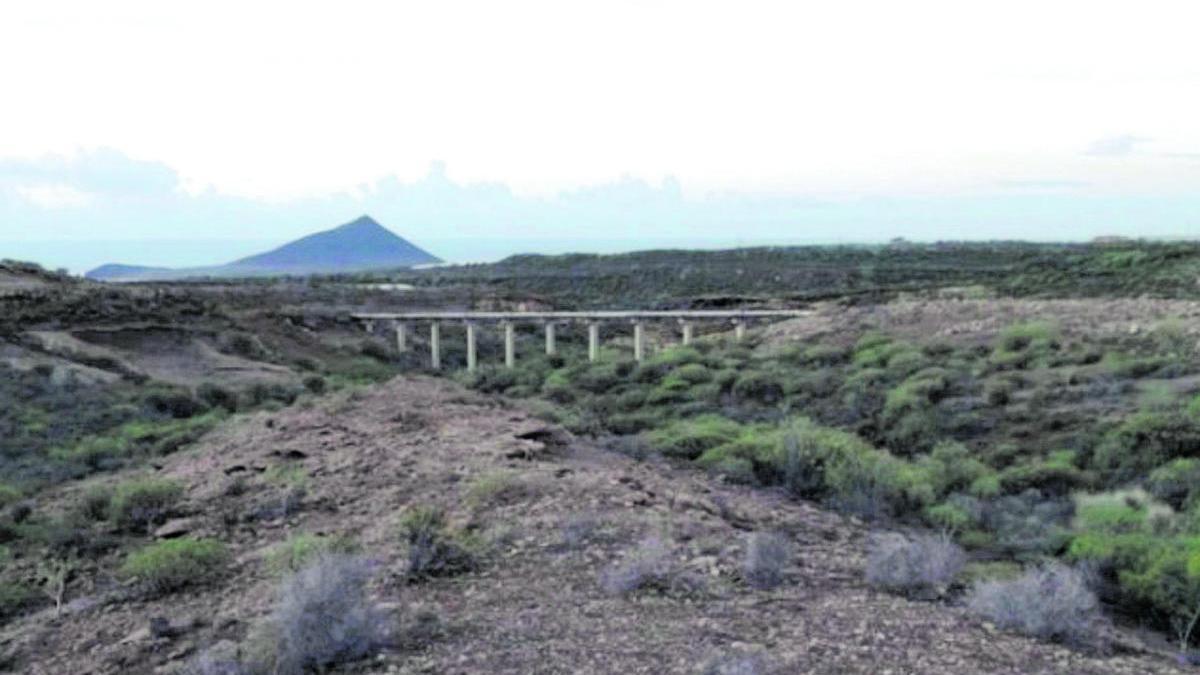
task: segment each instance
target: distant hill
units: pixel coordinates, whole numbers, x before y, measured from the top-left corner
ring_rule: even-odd
[[[219,266],[175,269],[114,264],[103,265],[87,273],[87,278],[104,281],[145,281],[208,277],[238,277],[329,274],[400,268],[441,262],[441,260],[392,232],[370,217],[365,215],[339,227],[304,237],[273,250]]]

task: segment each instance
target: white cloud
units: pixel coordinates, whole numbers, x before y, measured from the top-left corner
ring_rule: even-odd
[[[37,184],[33,185],[18,185],[13,188],[16,193],[27,202],[38,207],[52,210],[82,208],[93,202],[95,196],[69,185],[59,184]]]
[[[1133,154],[1139,146],[1150,142],[1151,139],[1128,134],[1097,139],[1091,143],[1086,150],[1086,154],[1094,156],[1124,157]]]

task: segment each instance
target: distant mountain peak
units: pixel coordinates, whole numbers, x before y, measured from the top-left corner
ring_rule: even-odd
[[[104,280],[160,280],[207,276],[218,277],[331,274],[406,267],[441,262],[441,260],[399,236],[365,213],[357,219],[328,230],[309,235],[264,253],[244,258],[222,266],[174,270],[159,268],[142,268],[120,265],[108,265],[87,273],[89,278]]]
[[[334,229],[340,231],[362,229],[377,229],[391,232],[369,215],[365,214],[355,219]]]

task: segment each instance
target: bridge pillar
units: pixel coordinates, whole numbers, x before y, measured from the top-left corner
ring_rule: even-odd
[[[513,368],[515,365],[515,325],[510,321],[505,321],[504,326],[505,365],[508,368]]]
[[[475,323],[470,321],[465,322],[466,331],[467,353],[467,368],[469,372],[474,372],[477,368],[477,342],[476,327]]]
[[[545,351],[546,355],[551,356],[555,355],[556,351],[556,326],[552,321],[545,324]]]
[[[740,342],[744,341],[746,333],[746,328],[744,320],[735,320],[735,338],[736,342]]]
[[[439,322],[433,321],[430,325],[430,342],[431,364],[432,369],[437,370],[441,368],[441,353],[440,326]]]
[[[685,346],[690,345],[693,339],[693,324],[685,320],[682,324],[682,344]]]
[[[395,335],[397,351],[402,354],[407,352],[406,324],[403,322],[395,322]]]
[[[596,321],[588,324],[588,349],[589,361],[596,362],[599,357],[599,325]]]
[[[636,361],[641,362],[644,357],[644,327],[642,322],[638,321],[634,323],[634,356]]]

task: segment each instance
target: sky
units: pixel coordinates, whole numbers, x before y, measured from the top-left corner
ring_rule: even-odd
[[[78,271],[106,262],[175,265],[216,264],[366,214],[449,261],[488,260],[519,251],[610,251],[654,247],[954,239],[1081,239],[1110,234],[1163,237],[1200,236],[1200,52],[1193,37],[1200,11],[1194,2],[1012,1],[802,2],[603,1],[391,2],[41,0],[0,6],[0,257],[29,258]]]

